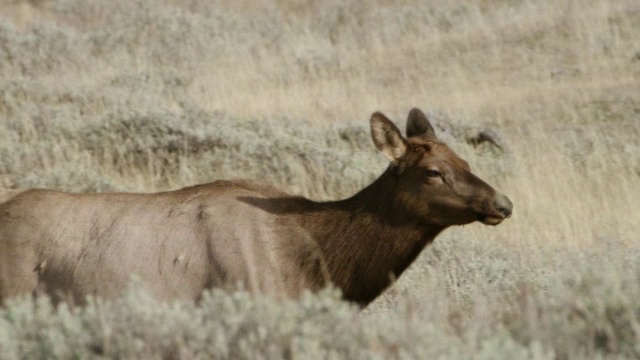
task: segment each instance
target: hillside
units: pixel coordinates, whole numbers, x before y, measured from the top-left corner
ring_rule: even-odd
[[[284,305],[217,293],[204,306],[157,304],[134,291],[119,302],[54,314],[45,303],[34,308],[28,300],[0,312],[0,358],[88,357],[119,357],[246,358],[317,357],[482,358],[531,358],[640,357],[640,209],[640,6],[632,0],[428,1],[401,0],[312,2],[303,0],[185,1],[14,0],[0,3],[0,189],[43,187],[75,191],[161,191],[224,178],[260,178],[295,193],[322,200],[347,197],[377,177],[387,165],[371,143],[367,121],[373,111],[383,111],[403,127],[409,109],[419,106],[429,114],[442,138],[470,163],[474,172],[514,200],[514,217],[494,229],[477,224],[447,230],[385,295],[361,314],[329,294]],[[475,141],[483,130],[494,134],[499,146]]]

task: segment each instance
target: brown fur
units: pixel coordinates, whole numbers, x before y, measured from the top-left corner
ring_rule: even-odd
[[[12,198],[25,191],[26,190],[10,190],[8,191],[0,192],[0,204],[8,201],[12,199]]]
[[[197,299],[205,288],[218,287],[233,289],[240,283],[253,292],[284,298],[297,297],[305,288],[315,292],[332,282],[342,290],[346,299],[365,305],[374,299],[411,264],[423,248],[448,226],[480,220],[493,226],[511,214],[511,202],[471,173],[467,164],[436,139],[431,126],[423,113],[414,108],[409,117],[408,128],[409,139],[405,139],[385,116],[376,112],[371,119],[373,142],[391,161],[389,168],[373,183],[351,198],[333,202],[316,202],[287,194],[270,186],[247,181],[218,181],[174,191],[151,194],[112,193],[106,194],[71,194],[46,190],[31,190],[8,196],[0,206],[0,301],[21,294],[44,292],[58,299],[63,298],[81,302],[89,295],[112,297],[119,295],[133,274],[141,278],[151,293],[162,299]]]

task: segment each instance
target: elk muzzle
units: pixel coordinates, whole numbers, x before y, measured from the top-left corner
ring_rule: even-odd
[[[486,211],[478,214],[478,220],[483,223],[487,225],[496,225],[500,224],[503,220],[511,216],[513,208],[513,205],[509,198],[504,195],[500,194],[496,194],[495,198],[491,204],[488,204]]]

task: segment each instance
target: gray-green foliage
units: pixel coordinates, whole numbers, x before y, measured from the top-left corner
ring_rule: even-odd
[[[312,129],[290,119],[240,120],[219,112],[203,110],[190,96],[190,85],[198,74],[191,65],[208,63],[224,65],[230,59],[250,57],[268,41],[276,48],[287,45],[273,26],[287,21],[282,11],[269,11],[259,18],[243,17],[217,6],[197,1],[186,7],[158,6],[154,1],[94,1],[60,0],[47,5],[47,11],[60,22],[42,21],[25,32],[0,16],[0,90],[0,186],[47,187],[73,191],[156,190],[232,177],[259,178],[288,188],[294,192],[318,198],[332,198],[348,196],[372,180],[385,166],[383,158],[375,154],[367,130],[367,113],[358,119],[346,119],[351,125],[322,130]],[[323,69],[340,63],[336,47],[314,42],[314,47],[303,47],[290,64],[283,58],[281,82],[302,66]],[[292,33],[304,33],[302,29],[322,34],[341,22],[345,12],[359,10],[348,6],[334,9],[322,8],[323,17],[290,23]],[[479,131],[465,126],[459,119],[454,125],[441,115],[441,134],[451,142],[461,142]],[[396,17],[366,5],[374,23],[384,23],[390,29],[402,29],[404,16],[413,16],[409,10]],[[496,169],[506,161],[491,161],[491,167]],[[470,152],[463,148],[460,154],[469,158]],[[457,12],[445,6],[437,11]],[[419,13],[430,14],[430,7]],[[387,17],[385,23],[375,17]],[[480,146],[477,153],[488,150]],[[269,68],[265,75],[277,70]]]
[[[363,312],[341,300],[337,292],[330,290],[316,295],[306,294],[296,301],[278,301],[253,297],[246,292],[228,293],[216,290],[205,294],[199,304],[158,302],[147,295],[140,284],[134,281],[124,297],[110,302],[92,298],[85,307],[54,306],[45,298],[16,300],[0,311],[0,359],[30,358],[232,358],[236,359],[323,358],[465,358],[474,359],[637,358],[640,354],[638,321],[640,317],[640,255],[620,249],[609,254],[602,254],[603,246],[568,256],[565,250],[538,250],[543,259],[522,261],[519,255],[501,251],[498,245],[485,245],[494,255],[482,260],[479,244],[454,242],[436,246],[437,251],[429,254],[423,282],[414,280],[411,287],[401,296],[394,297],[394,303],[378,303]],[[459,261],[455,256],[479,259],[466,263]],[[543,277],[535,272],[554,270]],[[470,297],[458,296],[453,293],[472,293]]]
[[[290,119],[239,120],[219,112],[204,111],[180,94],[188,80],[171,72],[162,71],[123,75],[110,82],[107,87],[80,89],[57,87],[46,88],[34,82],[0,81],[0,110],[6,117],[2,123],[0,150],[0,173],[16,185],[22,187],[46,187],[72,191],[147,190],[149,186],[160,188],[238,177],[260,179],[289,188],[294,192],[320,198],[348,196],[372,181],[384,169],[385,159],[376,153],[369,136],[367,118],[352,121],[353,125],[318,128]],[[441,137],[459,149],[463,156],[483,159],[483,147],[467,146],[465,140],[478,134],[478,130],[464,125],[461,121],[433,113]],[[507,155],[499,153],[494,157],[488,157],[492,167],[508,165]],[[135,177],[142,173],[152,178],[137,186],[117,177]],[[167,103],[175,98],[177,107]]]

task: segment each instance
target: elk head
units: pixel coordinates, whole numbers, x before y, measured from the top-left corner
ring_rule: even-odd
[[[437,139],[433,128],[424,113],[418,109],[413,109],[408,116],[406,138],[402,136],[399,130],[386,116],[378,112],[371,116],[371,129],[373,141],[378,149],[391,160],[390,171],[396,178],[395,198],[397,203],[403,209],[405,214],[414,218],[421,223],[439,226],[463,225],[476,221],[489,225],[497,225],[512,214],[512,203],[507,197],[499,193],[478,177],[472,173],[467,162],[456,155],[448,146]]]

